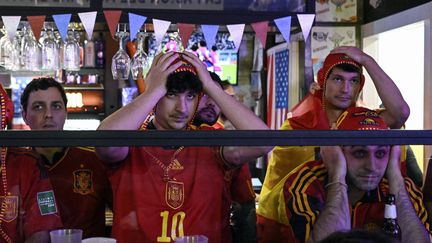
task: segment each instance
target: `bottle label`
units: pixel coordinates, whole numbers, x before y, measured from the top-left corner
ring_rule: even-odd
[[[397,217],[396,206],[394,205],[385,205],[385,207],[384,218],[389,219],[396,219]]]

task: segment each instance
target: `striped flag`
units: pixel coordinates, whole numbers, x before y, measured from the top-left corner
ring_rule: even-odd
[[[267,124],[271,129],[275,130],[279,129],[287,117],[288,107],[288,83],[289,77],[288,73],[289,63],[289,48],[288,44],[284,43],[272,48],[267,51],[267,93],[268,91],[267,100]]]

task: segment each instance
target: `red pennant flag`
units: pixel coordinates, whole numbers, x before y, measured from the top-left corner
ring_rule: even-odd
[[[33,33],[37,41],[39,41],[40,36],[45,20],[46,16],[27,16],[27,19],[31,27]]]
[[[195,25],[193,24],[178,23],[177,26],[179,30],[179,32],[184,49],[186,49],[188,45],[188,41],[192,33],[195,28]]]
[[[268,24],[269,21],[263,21],[261,22],[252,23],[251,25],[255,32],[256,32],[257,36],[261,43],[264,49],[266,45],[267,34]]]
[[[120,10],[105,10],[104,13],[112,38],[114,39],[115,34],[116,32],[116,28],[119,22],[121,15],[122,11]]]

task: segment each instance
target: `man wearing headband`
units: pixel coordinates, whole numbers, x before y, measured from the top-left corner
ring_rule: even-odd
[[[225,146],[207,147],[133,147],[97,147],[97,153],[113,170],[110,176],[114,197],[114,208],[113,237],[122,242],[174,242],[177,237],[189,235],[204,235],[212,242],[229,242],[228,236],[222,234],[229,223],[221,213],[227,189],[224,174],[230,170],[267,153],[272,147],[229,147]],[[238,129],[249,130],[264,130],[269,128],[248,109],[224,92],[212,79],[203,63],[192,53],[181,53],[169,52],[155,58],[147,75],[145,92],[141,94],[130,103],[106,118],[97,130],[137,130],[143,127],[150,130],[188,130],[195,114],[201,89],[214,100],[221,110]],[[154,119],[149,121],[145,119],[154,111]]]
[[[326,58],[322,67],[319,71],[317,76],[318,82],[312,93],[308,94],[301,102],[292,109],[290,118],[286,120],[280,130],[329,130],[343,111],[349,107],[354,107],[365,81],[362,71],[363,66],[369,74],[386,109],[382,110],[379,114],[391,128],[401,128],[409,115],[409,108],[397,87],[387,74],[381,69],[374,59],[364,53],[356,47],[340,47],[333,50]],[[277,216],[278,209],[270,207],[270,201],[277,201],[282,184],[278,184],[289,172],[302,163],[315,159],[318,155],[319,147],[313,146],[276,146],[272,152],[268,164],[265,178],[259,199],[260,206],[257,211],[258,221],[265,220],[278,221]],[[275,185],[279,188],[274,189]]]
[[[1,161],[0,174],[2,178],[0,185],[0,201],[1,205],[0,212],[0,242],[50,242],[49,234],[49,230],[60,228],[62,227],[60,216],[57,208],[55,196],[49,179],[40,159],[36,154],[29,150],[11,147],[0,147]],[[10,124],[14,113],[13,104],[0,83],[0,97],[1,129],[5,129],[7,124]]]
[[[112,202],[110,185],[103,162],[99,160],[95,153],[94,148],[86,147],[34,147],[31,149],[41,155],[44,166],[47,170],[55,192],[64,227],[83,230],[83,238],[96,237],[105,236],[105,208]],[[62,85],[53,78],[50,77],[34,78],[25,88],[21,96],[22,116],[26,124],[33,130],[63,130],[67,115],[67,97]]]
[[[421,190],[417,188],[412,180],[402,175],[400,168],[400,159],[401,153],[400,146],[376,145],[355,145],[353,146],[322,146],[320,151],[321,159],[305,163],[294,169],[283,181],[283,192],[278,202],[285,209],[279,214],[280,219],[279,228],[275,227],[262,229],[264,239],[260,242],[318,242],[334,232],[355,229],[362,229],[370,231],[380,231],[384,220],[384,200],[386,195],[390,193],[395,195],[398,223],[401,229],[402,242],[429,242],[430,226],[428,222],[428,215],[423,204]],[[386,123],[375,111],[359,107],[349,107],[335,123],[338,130],[371,130],[388,129]]]

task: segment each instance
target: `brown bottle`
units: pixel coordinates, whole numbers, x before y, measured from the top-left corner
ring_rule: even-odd
[[[384,223],[382,229],[384,233],[392,237],[392,238],[400,240],[401,238],[401,231],[399,226],[397,222],[397,215],[395,201],[395,195],[393,194],[388,194],[385,199],[385,200]]]

